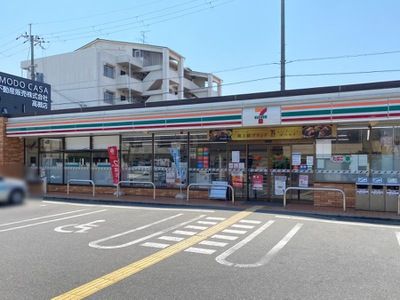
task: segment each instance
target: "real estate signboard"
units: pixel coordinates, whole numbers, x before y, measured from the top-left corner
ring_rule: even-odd
[[[34,81],[13,75],[0,72],[0,113],[4,115],[5,114],[13,115],[14,114],[32,113],[46,111],[51,109],[51,89],[50,85],[45,83]]]

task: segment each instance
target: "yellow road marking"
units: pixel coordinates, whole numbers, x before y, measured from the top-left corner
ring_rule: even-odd
[[[99,291],[139,272],[147,268],[192,246],[227,228],[242,219],[246,217],[262,207],[254,206],[254,207],[238,213],[216,225],[205,230],[187,239],[170,246],[153,254],[112,272],[80,286],[56,297],[52,300],[70,299],[69,300],[83,299],[92,295]]]

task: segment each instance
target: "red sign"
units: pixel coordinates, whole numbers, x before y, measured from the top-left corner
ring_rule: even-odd
[[[263,190],[263,175],[261,174],[255,174],[253,175],[252,176],[252,182],[253,190]]]
[[[108,147],[108,153],[109,159],[111,166],[111,172],[113,180],[114,185],[118,184],[119,180],[119,174],[120,172],[119,167],[118,148],[115,146],[110,146],[112,147]]]

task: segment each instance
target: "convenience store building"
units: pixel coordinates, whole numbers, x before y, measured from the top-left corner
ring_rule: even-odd
[[[192,183],[205,184],[215,181],[229,182],[234,187],[236,199],[247,200],[282,202],[284,188],[289,187],[334,187],[345,191],[348,207],[355,207],[355,183],[360,177],[379,178],[384,182],[398,182],[400,170],[400,81],[374,83],[238,95],[156,103],[62,110],[27,116],[14,116],[1,119],[0,154],[0,168],[3,173],[15,172],[24,170],[28,179],[44,174],[48,183],[48,192],[66,192],[66,185],[69,179],[94,180],[97,193],[111,194],[115,192],[107,148],[115,145],[119,150],[120,180],[145,181],[154,182],[160,196],[175,196],[179,186],[179,173],[184,184]],[[341,207],[341,194],[313,191],[290,192],[289,201],[307,203],[317,206]],[[126,193],[141,195],[151,195],[151,190],[143,187],[126,189]],[[75,192],[90,192],[90,187],[80,185],[72,187]],[[179,149],[180,162],[176,165],[170,149]],[[208,197],[207,189],[196,193],[197,197]]]

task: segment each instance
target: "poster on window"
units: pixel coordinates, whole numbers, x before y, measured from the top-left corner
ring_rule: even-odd
[[[274,192],[276,196],[281,196],[283,195],[286,188],[286,176],[275,176],[274,185]]]
[[[253,175],[252,176],[252,189],[255,190],[263,190],[263,175],[261,174],[255,174]]]
[[[292,166],[299,166],[301,163],[301,153],[292,153]]]
[[[166,182],[167,186],[174,186],[176,182],[176,172],[175,168],[168,168],[166,171]]]
[[[111,173],[113,181],[113,184],[117,185],[119,181],[119,174],[120,172],[119,167],[118,148],[115,146],[111,146],[107,148],[108,150],[108,154],[111,167]]]
[[[235,188],[243,188],[243,172],[241,171],[232,171],[231,174],[232,182],[232,186]]]
[[[301,174],[303,175],[299,175],[299,187],[308,187],[309,181],[309,176],[307,175]]]

